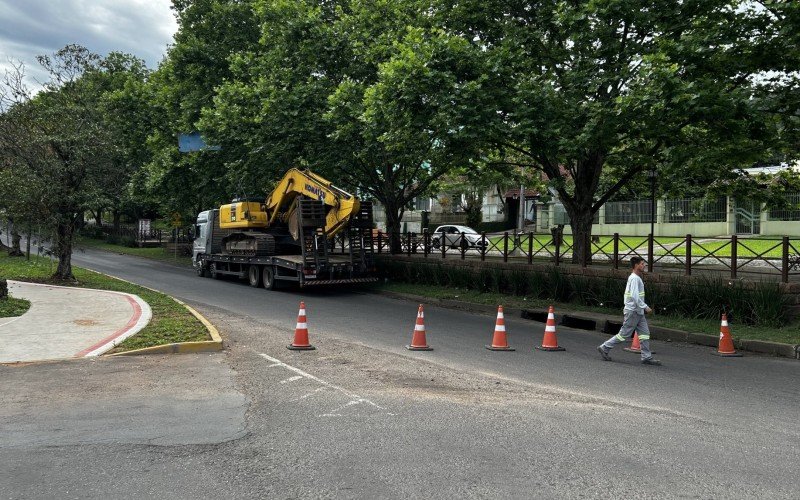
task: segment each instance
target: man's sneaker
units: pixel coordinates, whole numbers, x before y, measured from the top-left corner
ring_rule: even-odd
[[[604,361],[611,361],[611,358],[608,352],[604,349],[602,345],[597,347],[598,352],[600,353]]]
[[[662,364],[660,361],[655,359],[651,357],[652,358],[648,358],[641,360],[642,364],[648,365],[659,366]]]

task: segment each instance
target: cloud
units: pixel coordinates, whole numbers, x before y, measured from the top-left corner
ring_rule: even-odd
[[[0,0],[0,69],[10,69],[9,59],[21,61],[25,64],[28,80],[35,88],[39,86],[35,81],[44,82],[46,76],[36,61],[36,55],[51,54],[68,44],[80,44],[94,52],[104,56],[113,51],[125,52],[144,59],[148,67],[155,69],[164,55],[178,27],[169,0]]]

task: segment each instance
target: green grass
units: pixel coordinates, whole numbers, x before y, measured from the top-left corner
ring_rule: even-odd
[[[151,321],[141,332],[126,340],[112,352],[123,351],[179,342],[210,340],[207,331],[203,324],[184,307],[168,296],[142,287],[73,266],[73,273],[77,281],[64,281],[52,279],[52,275],[56,268],[56,263],[45,258],[33,257],[28,261],[23,258],[13,258],[3,254],[0,257],[0,277],[13,280],[116,291],[136,294],[150,305],[153,315]]]
[[[0,318],[21,316],[23,314],[30,308],[30,302],[24,299],[13,298],[9,296],[5,299],[0,299]]]
[[[163,247],[145,247],[147,248],[131,247],[108,243],[104,241],[85,237],[76,238],[75,251],[79,253],[82,248],[91,248],[121,254],[147,258],[177,265],[190,267],[192,264],[190,257],[182,256],[180,254],[176,257],[173,253],[168,253]]]
[[[512,308],[544,308],[552,304],[557,311],[586,311],[623,317],[620,309],[593,307],[572,303],[565,303],[496,293],[422,285],[394,282],[375,285],[375,289],[409,294],[438,299],[452,299],[471,303],[487,305],[501,305]],[[731,326],[733,338],[769,341],[800,345],[800,323],[794,323],[781,328],[756,327],[740,324],[732,321]],[[688,319],[663,315],[654,315],[647,318],[651,324],[685,331],[715,335],[719,335],[720,321],[712,319]]]

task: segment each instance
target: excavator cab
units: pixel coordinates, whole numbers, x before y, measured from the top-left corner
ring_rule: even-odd
[[[242,201],[236,199],[233,203],[220,206],[220,227],[224,229],[262,229],[268,227],[267,215],[263,202],[248,200]]]

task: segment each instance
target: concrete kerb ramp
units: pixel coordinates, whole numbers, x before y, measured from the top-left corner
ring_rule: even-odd
[[[168,295],[171,299],[184,307],[203,324],[212,340],[208,341],[200,341],[173,343],[132,350],[112,354],[109,356],[126,356],[150,354],[176,354],[221,351],[224,347],[223,341],[217,329],[201,314],[193,308],[176,298]],[[141,287],[156,293],[166,295],[161,291],[131,282],[127,280],[111,275],[92,270],[89,271],[133,285]]]
[[[0,363],[26,362],[81,357],[98,356],[110,350],[145,327],[153,316],[150,306],[138,296],[120,292],[14,281],[9,281],[9,291],[12,296],[31,301],[31,307],[23,316],[0,319]]]

